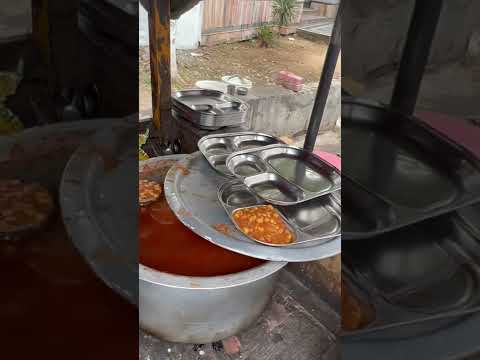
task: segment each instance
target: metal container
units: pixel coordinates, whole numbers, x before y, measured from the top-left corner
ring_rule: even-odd
[[[206,277],[193,277],[174,275],[158,271],[139,264],[139,322],[142,329],[168,341],[199,344],[217,341],[237,333],[252,324],[259,316],[271,298],[279,272],[288,263],[284,262],[267,262],[257,267],[238,273],[224,276]],[[140,176],[162,183],[165,178],[167,171],[172,165],[172,160],[182,160],[183,154],[152,159],[140,163]]]
[[[251,325],[260,315],[271,298],[279,272],[288,263],[282,262],[268,262],[260,266],[240,273],[223,276],[211,277],[190,277],[174,275],[160,272],[144,266],[140,264],[139,301],[139,322],[142,329],[168,341],[200,344],[214,342],[235,334]]]
[[[238,87],[237,90],[237,94],[242,96],[246,96],[248,93],[248,88],[244,87]]]
[[[235,94],[236,86],[234,85],[229,84],[228,86],[227,84],[227,93],[232,96],[236,95]]]

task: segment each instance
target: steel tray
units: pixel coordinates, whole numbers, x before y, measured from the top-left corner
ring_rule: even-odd
[[[238,132],[236,133],[229,133],[210,135],[201,138],[198,143],[198,147],[212,167],[224,176],[234,178],[234,176],[227,168],[225,163],[228,156],[232,153],[253,148],[261,147],[274,144],[284,144],[284,142],[273,136],[255,132]]]
[[[290,246],[297,244],[334,238],[341,235],[341,209],[339,204],[332,195],[326,197],[318,198],[299,205],[287,207],[276,207],[289,229],[294,234],[295,242],[288,245],[283,245],[267,244],[270,246]],[[219,188],[218,193],[218,198],[235,226],[237,226],[233,218],[233,213],[239,209],[266,204],[267,203],[254,194],[248,187],[238,180],[234,180],[223,183]]]
[[[347,165],[342,173],[344,177],[342,196],[346,202],[342,210],[348,215],[344,218],[343,235],[345,240],[367,238],[433,217],[480,201],[480,160],[465,149],[452,142],[425,124],[417,120],[391,111],[376,104],[344,99],[342,103],[342,141],[348,144],[343,153],[343,159]]]
[[[221,118],[203,117],[199,119],[192,115],[193,114],[186,113],[179,109],[175,105],[172,108],[172,113],[176,119],[184,120],[192,124],[197,128],[204,130],[210,130],[212,131],[220,129],[224,127],[229,127],[240,126],[246,122],[246,116],[240,119],[236,118]]]
[[[340,253],[341,247],[341,235],[323,241],[311,242],[284,247],[275,247],[263,245],[248,238],[235,228],[222,205],[219,201],[217,191],[221,184],[225,183],[225,178],[213,170],[201,153],[197,152],[188,156],[170,169],[166,176],[164,188],[167,202],[181,222],[200,236],[219,246],[241,254],[266,260],[296,262],[311,261],[329,257]]]
[[[261,198],[270,203],[283,206],[298,204],[339,190],[341,186],[341,177],[339,171],[331,165],[313,154],[302,149],[291,146],[278,144],[255,149],[251,149],[237,152],[229,156],[226,161],[227,168],[233,175],[242,180],[247,187]]]
[[[363,296],[375,309],[375,320],[362,329],[346,333],[351,336],[388,328],[397,328],[397,337],[410,332],[410,336],[416,336],[420,333],[428,333],[435,329],[451,325],[452,319],[462,314],[466,315],[480,311],[480,237],[470,229],[467,222],[457,213],[447,214],[358,243],[354,242],[344,246],[342,256],[342,278],[350,288],[359,288],[368,296]]]

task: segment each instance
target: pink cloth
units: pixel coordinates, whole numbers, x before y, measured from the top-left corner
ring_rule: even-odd
[[[415,115],[421,120],[444,135],[467,149],[480,158],[480,128],[466,123],[463,119],[459,119],[448,115],[429,112],[420,112]],[[317,150],[313,152],[322,159],[334,166],[341,171],[341,158],[335,154]]]
[[[330,164],[334,166],[339,170],[341,171],[341,159],[338,155],[331,153],[317,150],[313,153]]]
[[[420,112],[415,115],[421,120],[447,137],[451,140],[467,149],[480,159],[480,127],[478,127],[468,123],[462,119],[459,119],[448,115],[429,112]]]

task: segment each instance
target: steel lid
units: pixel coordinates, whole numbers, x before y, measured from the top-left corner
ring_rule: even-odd
[[[237,230],[219,201],[217,191],[220,185],[229,179],[218,174],[209,164],[199,151],[187,156],[170,169],[167,174],[164,185],[165,195],[168,203],[180,221],[198,235],[215,244],[226,249],[245,255],[266,260],[275,261],[300,262],[318,260],[339,254],[341,250],[341,235],[327,241],[321,241],[294,245],[287,247],[274,247],[260,244],[250,239]]]
[[[98,133],[76,151],[69,161],[64,171],[60,188],[60,201],[64,223],[74,244],[96,274],[110,287],[133,304],[138,305],[138,245],[137,241],[138,215],[138,186],[137,177],[130,175],[138,172],[137,124],[130,124],[123,126],[110,128]]]

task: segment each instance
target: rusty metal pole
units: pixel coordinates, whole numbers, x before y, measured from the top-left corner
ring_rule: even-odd
[[[152,91],[153,123],[162,136],[167,135],[162,131],[168,123],[171,116],[171,99],[170,44],[170,0],[150,0],[149,17],[149,40],[151,79]]]

